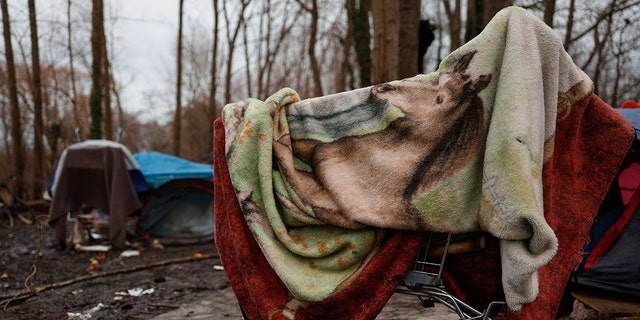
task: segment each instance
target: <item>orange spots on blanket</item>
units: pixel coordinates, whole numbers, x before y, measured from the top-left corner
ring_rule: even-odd
[[[327,246],[326,242],[319,242],[317,243],[319,252],[324,255],[325,254],[327,253]]]
[[[352,243],[350,243],[347,248],[348,248],[349,251],[352,251],[356,249],[356,246]]]
[[[299,243],[302,242],[302,236],[299,234],[293,234],[292,236],[291,234],[291,238],[295,243]]]
[[[317,265],[313,262],[310,262],[309,267],[312,269],[317,269]]]
[[[348,267],[348,263],[347,262],[344,258],[345,257],[339,257],[337,262],[338,262],[339,269],[346,269]]]
[[[262,132],[259,136],[259,138],[261,141],[265,141],[267,140],[267,136],[266,134],[262,134]]]
[[[234,151],[231,156],[233,157],[231,158],[235,158],[234,159],[238,157],[238,153]]]
[[[302,244],[301,249],[306,251],[309,247],[307,243],[303,243],[305,244]]]
[[[253,133],[253,129],[249,128],[245,128],[247,129],[243,130],[243,135],[247,137],[250,137]]]

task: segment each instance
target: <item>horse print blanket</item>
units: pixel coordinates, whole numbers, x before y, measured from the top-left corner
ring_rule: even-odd
[[[224,150],[229,176],[246,222],[269,265],[288,290],[287,314],[295,315],[297,309],[324,301],[351,286],[382,246],[388,229],[461,233],[483,230],[500,239],[500,255],[503,291],[509,308],[516,312],[538,297],[538,270],[550,262],[558,249],[558,238],[546,218],[544,166],[563,148],[555,145],[558,126],[571,117],[575,105],[594,95],[592,81],[572,62],[555,33],[537,18],[522,9],[511,7],[498,13],[480,35],[446,57],[436,72],[342,93],[302,100],[293,89],[285,88],[265,100],[249,99],[225,106],[223,113],[225,143]],[[612,152],[608,171],[595,178],[602,186],[608,186],[625,151],[623,146]],[[634,130],[626,128],[629,138],[630,144]]]

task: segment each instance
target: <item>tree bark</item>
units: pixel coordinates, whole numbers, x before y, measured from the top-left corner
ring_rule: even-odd
[[[461,0],[455,0],[453,9],[451,6],[450,0],[442,0],[447,18],[448,18],[450,27],[450,53],[462,45],[462,28],[461,5]]]
[[[371,83],[372,58],[370,45],[371,41],[371,35],[369,19],[369,14],[371,10],[371,0],[361,0],[358,7],[358,1],[354,0],[347,0],[347,13],[349,18],[349,22],[352,27],[352,36],[355,54],[359,69],[359,83],[360,87],[368,87]]]
[[[487,25],[492,18],[501,10],[509,6],[513,5],[513,0],[484,0],[483,28]]]
[[[181,113],[182,109],[181,100],[182,74],[182,50],[183,8],[184,0],[179,0],[179,23],[177,43],[177,58],[176,63],[177,67],[176,94],[176,106],[173,127],[173,151],[174,155],[180,157],[181,141]]]
[[[72,95],[71,100],[73,108],[73,115],[75,126],[79,128],[81,125],[78,102],[78,96],[77,92],[75,74],[74,59],[74,55],[72,43],[72,31],[71,8],[71,0],[67,0],[67,47],[69,58],[70,77],[72,89]]]
[[[402,79],[412,77],[419,73],[418,68],[419,37],[420,11],[420,1],[408,0],[399,1],[398,50],[398,71],[397,78]]]
[[[408,0],[397,1],[393,0],[374,0],[372,8],[373,13],[374,33],[372,85],[413,76],[418,73],[418,41],[420,2]]]
[[[43,110],[42,87],[39,51],[37,22],[36,15],[35,0],[29,0],[28,2],[31,38],[32,64],[33,75],[32,80],[32,84],[34,108],[34,160],[34,178],[32,188],[33,195],[38,195],[42,193],[45,178],[44,167],[45,161],[40,161],[40,159],[45,159],[43,141]]]
[[[213,147],[213,123],[219,115],[215,98],[217,91],[217,65],[218,43],[219,21],[219,13],[218,0],[212,0],[214,18],[213,37],[213,41],[211,65],[210,78],[211,76],[210,84],[210,88],[208,106],[208,114],[210,126],[207,137],[207,145],[212,153]]]
[[[565,38],[563,43],[565,50],[568,50],[572,39],[573,28],[574,20],[575,4],[575,0],[570,0],[568,15],[566,25]]]
[[[244,22],[244,14],[247,7],[251,0],[241,0],[241,7],[238,20],[234,30],[233,29],[233,34],[231,34],[230,23],[226,5],[227,2],[223,2],[223,9],[225,16],[226,25],[227,29],[227,40],[229,49],[229,53],[227,59],[226,73],[225,82],[225,99],[224,103],[229,103],[231,100],[231,81],[232,75],[233,57],[235,49],[235,43],[241,27]]]
[[[92,87],[89,101],[91,113],[90,139],[102,139],[102,100],[104,94],[102,80],[103,57],[102,36],[104,27],[103,4],[103,0],[93,0],[92,11],[92,32],[91,36],[92,56]]]
[[[372,7],[374,30],[373,50],[372,55],[372,84],[377,84],[397,79],[397,72],[398,40],[397,36],[398,30],[398,16],[397,2],[386,0],[374,0]]]
[[[316,47],[318,28],[318,9],[317,0],[311,0],[311,6],[307,5],[300,0],[296,0],[304,11],[308,12],[311,16],[311,20],[309,30],[309,44],[307,48],[307,53],[309,57],[313,81],[314,85],[313,94],[316,97],[322,96],[323,92],[320,66],[316,54]]]
[[[543,19],[545,23],[546,24],[550,27],[553,28],[554,24],[554,18],[556,5],[556,1],[554,0],[545,0],[544,3],[544,15]]]
[[[114,140],[114,136],[113,119],[111,103],[111,95],[112,79],[110,69],[110,63],[108,55],[107,44],[106,39],[106,35],[103,28],[102,36],[103,64],[104,71],[103,73],[104,95],[104,101],[103,105],[104,109],[104,134],[106,139],[110,140]]]
[[[2,10],[3,30],[5,49],[5,57],[7,65],[7,70],[9,93],[11,121],[12,154],[14,173],[18,178],[16,182],[16,194],[22,197],[24,192],[23,183],[24,171],[25,167],[23,142],[19,103],[18,102],[17,83],[15,66],[14,62],[11,36],[10,23],[7,0],[0,0],[0,5]]]

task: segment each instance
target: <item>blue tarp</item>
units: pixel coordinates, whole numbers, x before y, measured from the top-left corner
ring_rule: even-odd
[[[640,109],[626,109],[616,108],[616,112],[617,111],[633,125],[636,129],[636,134],[639,139],[640,137]]]
[[[141,169],[142,173],[149,184],[154,189],[166,182],[173,179],[190,178],[213,178],[213,170],[211,165],[193,162],[182,158],[158,152],[153,151],[151,152],[143,152],[134,154],[134,157]]]

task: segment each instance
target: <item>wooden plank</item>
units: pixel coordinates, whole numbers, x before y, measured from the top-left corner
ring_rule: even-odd
[[[640,298],[627,295],[619,294],[601,290],[579,290],[571,292],[571,295],[579,301],[584,304],[595,310],[602,319],[636,320],[640,319]]]

